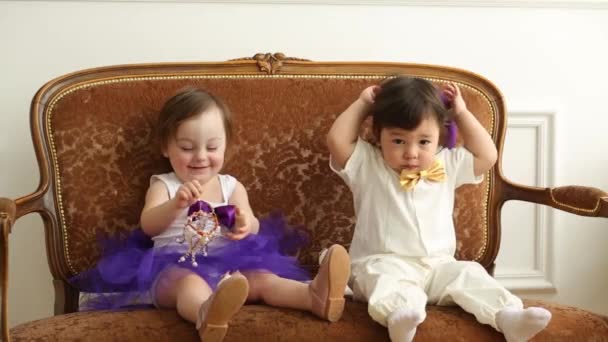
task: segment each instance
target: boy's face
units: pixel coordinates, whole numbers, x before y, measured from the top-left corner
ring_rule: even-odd
[[[196,180],[203,184],[210,180],[219,173],[223,165],[226,146],[226,137],[224,125],[221,113],[217,108],[213,107],[205,112],[191,118],[180,124],[176,132],[174,137],[170,138],[166,147],[163,151],[163,155],[169,159],[173,169],[177,176],[182,182],[186,182]]]
[[[388,166],[399,174],[403,170],[410,172],[415,172],[427,169],[432,166],[438,148],[440,133],[439,125],[433,117],[422,120],[419,126],[412,130],[407,130],[400,128],[383,128],[380,133],[380,145],[383,158]]]

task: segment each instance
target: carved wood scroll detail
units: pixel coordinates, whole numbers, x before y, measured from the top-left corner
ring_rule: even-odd
[[[282,66],[284,61],[311,61],[306,59],[291,57],[287,57],[282,53],[278,52],[276,53],[257,53],[252,57],[248,57],[233,59],[229,60],[232,61],[254,60],[257,64],[260,71],[265,72],[272,75],[278,73]]]

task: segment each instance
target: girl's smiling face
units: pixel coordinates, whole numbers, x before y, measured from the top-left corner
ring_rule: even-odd
[[[223,166],[227,138],[223,118],[219,109],[215,105],[206,111],[186,120],[179,125],[174,136],[170,137],[166,147],[163,150],[163,155],[168,158],[177,177],[183,182],[195,180],[203,184],[210,180],[218,174]]]

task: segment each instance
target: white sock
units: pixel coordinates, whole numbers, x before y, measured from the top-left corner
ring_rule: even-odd
[[[531,307],[524,309],[508,307],[500,311],[496,315],[496,323],[498,327],[503,333],[507,342],[522,342],[527,341],[547,326],[551,318],[551,313],[546,309],[538,307]]]
[[[389,335],[392,342],[411,342],[416,332],[416,327],[425,319],[426,315],[424,312],[421,313],[408,308],[402,308],[392,312],[387,319]]]

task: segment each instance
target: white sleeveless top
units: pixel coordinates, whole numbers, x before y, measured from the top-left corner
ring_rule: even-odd
[[[169,227],[162,233],[153,237],[154,247],[175,246],[186,246],[176,242],[176,238],[182,236],[187,217],[188,208],[186,207],[183,211]],[[221,192],[222,192],[222,202],[210,202],[209,204],[214,208],[218,206],[227,205],[228,201],[234,190],[237,182],[235,178],[229,175],[218,174]],[[177,177],[174,172],[163,174],[153,175],[150,180],[150,184],[158,181],[162,181],[166,187],[170,198],[174,198],[175,195],[182,183]],[[210,246],[225,243],[227,239],[222,236],[218,236],[208,245]]]

